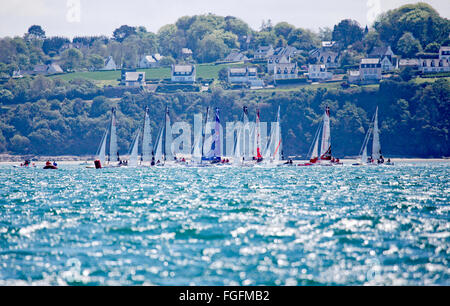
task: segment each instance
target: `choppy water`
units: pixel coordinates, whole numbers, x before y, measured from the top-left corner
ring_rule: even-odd
[[[450,219],[450,163],[405,163],[390,167],[339,167],[252,169],[224,168],[86,169],[81,166],[63,166],[57,171],[14,169],[10,166],[0,165],[0,284],[69,284],[244,285],[427,284],[450,285]]]

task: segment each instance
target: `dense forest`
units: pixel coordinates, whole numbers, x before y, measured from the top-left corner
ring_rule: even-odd
[[[162,121],[164,106],[168,105],[173,121],[182,120],[192,122],[194,113],[204,112],[206,106],[221,107],[222,122],[239,120],[243,105],[248,105],[252,119],[257,106],[261,109],[262,121],[273,121],[279,104],[282,112],[281,123],[285,155],[303,155],[307,153],[326,104],[331,108],[331,129],[334,154],[339,157],[357,155],[375,109],[378,104],[381,130],[381,145],[386,156],[406,156],[433,157],[450,156],[449,131],[450,84],[448,78],[432,79],[428,82],[416,82],[407,71],[400,71],[399,77],[381,82],[379,87],[357,87],[334,89],[304,87],[296,90],[234,91],[224,90],[220,85],[212,86],[208,92],[192,93],[179,91],[171,94],[130,91],[112,95],[88,80],[77,79],[69,81],[43,76],[9,79],[0,85],[0,151],[16,154],[94,154],[109,120],[109,109],[115,105],[118,110],[118,133],[120,152],[126,153],[136,129],[141,125],[145,106],[150,108],[154,139]],[[103,65],[103,58],[111,54],[126,67],[133,67],[141,54],[158,51],[165,56],[167,64],[189,60],[197,62],[209,62],[222,59],[230,50],[237,49],[250,53],[261,45],[271,44],[278,46],[293,45],[301,51],[295,59],[300,65],[309,62],[308,51],[320,45],[321,40],[334,40],[338,42],[344,65],[353,65],[365,54],[377,46],[389,44],[396,53],[406,57],[438,50],[440,46],[449,44],[450,20],[441,17],[429,4],[407,5],[382,14],[372,26],[364,28],[353,20],[344,20],[332,28],[321,29],[319,33],[295,27],[284,22],[273,25],[266,20],[258,31],[253,30],[242,20],[232,17],[221,17],[212,14],[179,18],[176,23],[162,27],[157,33],[148,32],[142,27],[123,26],[115,30],[112,37],[78,37],[71,41],[90,45],[87,49],[70,49],[60,52],[61,46],[70,40],[59,37],[46,37],[43,28],[33,25],[23,37],[0,38],[0,73],[11,75],[14,70],[31,68],[34,64],[50,62],[55,58],[64,62],[64,69],[86,69]],[[193,59],[185,59],[179,54],[182,47],[193,49]]]

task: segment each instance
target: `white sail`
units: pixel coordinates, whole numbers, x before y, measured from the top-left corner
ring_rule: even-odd
[[[161,128],[157,139],[155,153],[155,163],[159,163],[157,162],[163,163],[163,132],[164,128]]]
[[[196,114],[194,118],[194,143],[192,151],[192,160],[196,162],[201,162],[202,154],[203,125],[202,118],[202,114]]]
[[[381,154],[381,149],[379,136],[378,121],[378,106],[376,109],[374,121],[373,134],[372,154],[372,158],[375,160],[377,160],[380,158]]]
[[[135,137],[135,138],[133,143],[131,152],[128,163],[128,166],[135,167],[138,165],[138,152],[140,133],[140,129]]]
[[[274,137],[273,150],[272,157],[274,161],[278,161],[281,160],[282,140],[281,136],[280,115],[280,106],[278,107],[277,116],[277,121],[275,127]]]
[[[361,163],[363,164],[367,163],[367,142],[366,145],[364,147],[361,157]]]
[[[243,126],[241,123],[238,128],[236,130],[237,134],[236,137],[236,141],[234,151],[234,156],[233,160],[234,164],[238,165],[241,164],[243,155],[242,146],[242,137],[244,130],[243,131]]]
[[[372,127],[369,127],[369,128],[365,136],[359,155],[360,163],[365,164],[363,163],[367,163],[367,148],[371,133],[372,133]]]
[[[275,132],[275,126],[273,123],[271,127],[271,132],[270,134],[268,143],[264,152],[264,156],[263,156],[265,160],[268,160],[273,157],[272,156],[274,150]]]
[[[111,123],[110,132],[110,143],[109,158],[110,162],[113,162],[118,160],[117,140],[116,129],[116,120],[115,111],[113,108],[112,113]]]
[[[329,108],[327,106],[327,108],[324,115],[323,122],[322,137],[320,154],[321,156],[328,152],[330,149],[331,145],[330,126]]]
[[[260,121],[259,108],[257,111],[256,120],[256,124],[255,128],[256,128],[255,142],[256,148],[256,152],[255,157],[258,158],[262,158],[261,153],[261,145],[260,132],[261,130],[260,125]]]
[[[148,109],[146,109],[144,121],[143,135],[142,144],[142,156],[143,162],[150,162],[153,148],[152,145],[151,131],[149,114],[148,113]]]
[[[168,160],[173,160],[173,155],[174,155],[172,143],[172,132],[170,118],[169,113],[170,112],[166,111],[165,130],[165,159]]]
[[[98,152],[98,158],[100,161],[102,166],[106,165],[105,164],[106,156],[106,146],[108,131],[105,131],[105,132],[102,139]]]
[[[310,159],[318,158],[319,157],[318,153],[319,155],[319,138],[317,134],[315,140],[313,147],[313,149],[311,154]]]

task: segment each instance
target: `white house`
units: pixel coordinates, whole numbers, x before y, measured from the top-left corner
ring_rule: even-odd
[[[194,83],[196,78],[196,69],[195,65],[191,65],[189,64],[187,65],[172,65],[171,74],[171,81],[174,82],[183,82]]]
[[[24,76],[22,75],[20,70],[14,70],[12,76],[12,78],[21,78]]]
[[[238,62],[247,61],[248,59],[248,57],[241,53],[236,51],[232,51],[224,60],[226,62]]]
[[[159,61],[164,57],[157,53],[156,54],[148,55],[143,56],[140,61],[139,64],[139,68],[151,68],[158,67],[159,65]]]
[[[266,59],[270,56],[274,54],[274,50],[271,44],[268,46],[260,46],[256,51],[254,55],[254,58],[257,59]]]
[[[228,68],[228,82],[232,84],[247,84],[253,87],[259,86],[263,86],[264,85],[263,80],[262,80],[258,77],[257,68],[255,67],[241,67],[237,68]]]
[[[283,55],[287,57],[288,59],[292,59],[298,52],[298,49],[294,47],[290,46],[285,46],[287,47],[280,47],[274,50],[274,55]]]
[[[450,70],[449,60],[447,59],[431,58],[428,58],[424,59],[419,59],[419,70],[423,73],[432,73],[449,72]]]
[[[405,68],[409,67],[410,68],[417,69],[419,66],[419,60],[417,59],[400,59],[399,62],[399,68]]]
[[[181,54],[184,59],[187,59],[193,56],[193,51],[191,49],[187,48],[182,48],[181,50]]]
[[[348,82],[351,83],[359,83],[361,78],[360,77],[360,71],[358,70],[349,70],[348,73]]]
[[[312,64],[308,65],[308,78],[311,80],[315,80],[322,81],[332,79],[333,75],[331,72],[327,71],[327,68],[325,64]]]
[[[47,74],[48,65],[40,64],[36,65],[33,68],[32,74]]]
[[[381,63],[379,58],[362,58],[360,64],[360,70],[359,68],[361,81],[366,82],[370,82],[375,81],[377,82],[381,80],[381,76],[382,70]]]
[[[126,71],[123,75],[122,84],[126,86],[133,87],[139,87],[145,85],[145,72]]]
[[[274,76],[274,80],[276,80],[297,79],[298,77],[298,68],[296,63],[282,63],[278,64],[275,64],[273,69]]]
[[[104,67],[100,70],[116,70],[117,68],[116,64],[112,56],[110,56],[105,60],[105,64]]]
[[[393,52],[390,46],[385,46],[381,47],[377,47],[372,50],[372,51],[369,55],[370,58],[379,58],[380,60],[382,71],[388,72],[398,68],[398,58]]]
[[[340,56],[339,52],[336,51],[334,47],[337,44],[333,41],[323,41],[322,43],[322,47],[320,48],[315,49],[309,52],[310,56],[311,57],[315,59],[317,64],[324,64],[327,69],[330,68],[335,68],[339,67]]]
[[[450,46],[441,46],[439,52],[439,59],[444,60],[442,59],[450,60]]]
[[[269,56],[267,60],[267,71],[271,74],[274,70],[275,65],[281,64],[285,64],[290,63],[290,58],[284,55],[271,55],[273,56]]]
[[[59,67],[61,66],[55,63],[53,63],[48,65],[47,66],[47,74],[56,74],[63,73],[63,71],[61,67]]]

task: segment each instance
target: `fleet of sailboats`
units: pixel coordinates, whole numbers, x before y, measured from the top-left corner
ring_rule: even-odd
[[[183,165],[196,167],[224,165],[245,166],[270,166],[293,165],[292,161],[282,162],[282,140],[280,107],[278,106],[276,117],[276,121],[271,124],[269,138],[263,146],[261,139],[261,121],[259,108],[256,109],[255,121],[251,122],[248,118],[248,108],[244,106],[240,122],[235,123],[234,147],[231,156],[231,162],[223,153],[222,133],[220,121],[220,109],[216,108],[214,114],[214,120],[209,123],[209,106],[206,109],[204,122],[199,114],[202,129],[194,132],[194,143],[191,149],[191,158],[188,163],[182,157],[182,162],[176,158],[173,146],[171,124],[168,106],[166,106],[164,114],[163,123],[160,128],[154,146],[152,144],[150,119],[148,106],[145,110],[143,126],[136,130],[129,151],[127,161],[121,160],[118,149],[116,129],[117,125],[116,110],[112,107],[110,122],[102,137],[95,162],[95,168],[126,166],[130,167]],[[342,161],[332,156],[332,149],[330,119],[330,108],[327,106],[308,153],[309,162],[297,164],[297,166],[327,166],[342,165]],[[384,159],[381,153],[380,138],[378,124],[378,106],[371,124],[365,136],[356,165],[383,164]],[[368,143],[372,137],[372,148],[371,157],[367,155]],[[386,164],[392,164],[389,160]]]

